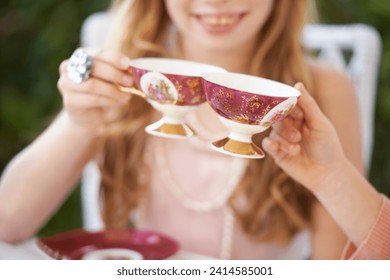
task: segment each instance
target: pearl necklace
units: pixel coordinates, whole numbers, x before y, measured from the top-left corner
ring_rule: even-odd
[[[197,200],[186,194],[176,181],[166,160],[167,155],[162,151],[164,151],[161,140],[160,143],[155,143],[155,156],[157,167],[160,173],[162,184],[185,208],[197,212],[209,212],[225,206],[228,199],[232,194],[247,166],[247,160],[236,157],[232,158],[232,162],[230,175],[226,184],[219,193],[209,200]],[[234,227],[234,215],[229,207],[225,207],[224,212],[220,256],[221,259],[230,259],[232,250]]]
[[[206,212],[214,210],[219,208],[223,206],[231,195],[233,191],[237,185],[246,166],[246,161],[242,159],[237,157],[233,158],[230,176],[225,186],[223,186],[221,191],[210,200],[197,200],[192,198],[187,194],[183,190],[176,181],[166,160],[166,156],[160,149],[156,149],[156,161],[158,170],[160,171],[160,175],[162,180],[162,185],[168,189],[172,195],[176,197],[183,205],[186,208],[198,212]]]

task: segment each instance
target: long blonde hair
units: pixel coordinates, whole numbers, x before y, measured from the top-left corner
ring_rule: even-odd
[[[277,167],[269,156],[262,160],[251,160],[241,182],[229,200],[229,205],[233,210],[244,232],[257,241],[274,241],[280,243],[286,243],[299,231],[305,228],[310,218],[310,210],[313,198],[305,189],[293,181]],[[122,114],[122,120],[116,130],[122,133],[115,133],[104,139],[104,155],[100,166],[102,175],[101,191],[103,204],[103,217],[107,227],[116,228],[127,226],[131,212],[136,208],[148,189],[148,168],[144,159],[145,145],[147,138],[143,128],[152,120],[152,108],[143,100],[133,96],[127,109]],[[310,90],[311,80],[300,42],[300,33],[305,21],[306,5],[305,1],[275,0],[272,12],[261,31],[261,41],[259,36],[258,47],[253,55],[253,60],[248,73],[269,78],[290,84],[302,80]],[[116,20],[107,40],[107,47],[126,54],[132,58],[144,56],[170,56],[169,50],[165,47],[171,23],[163,1],[149,0],[121,0],[116,3],[113,8]],[[247,200],[244,207],[237,207],[236,200],[243,197]],[[258,143],[264,135],[253,138]]]

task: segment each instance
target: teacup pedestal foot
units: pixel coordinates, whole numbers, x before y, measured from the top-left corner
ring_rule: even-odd
[[[195,136],[194,130],[185,123],[185,119],[187,114],[191,112],[197,108],[197,106],[179,106],[171,104],[159,104],[158,102],[149,100],[149,102],[154,108],[163,113],[163,117],[158,121],[152,124],[147,126],[145,129],[146,132],[152,135],[157,136],[168,138],[183,139]]]
[[[183,123],[167,123],[162,119],[157,122],[147,126],[145,129],[146,132],[152,135],[161,137],[178,139],[191,137],[195,136],[195,134],[194,130],[190,128],[187,124]]]
[[[265,131],[269,126],[253,125],[244,124],[236,122],[220,117],[220,119],[222,122],[230,131],[229,135],[225,138],[215,141],[211,145],[212,148],[217,151],[225,154],[244,158],[255,159],[259,159],[264,158],[265,154],[263,150],[257,145],[252,141],[252,135]]]
[[[265,154],[261,148],[252,142],[246,142],[238,141],[227,137],[220,140],[214,141],[211,145],[213,149],[219,152],[230,155],[240,157],[254,159],[259,159],[264,158]]]

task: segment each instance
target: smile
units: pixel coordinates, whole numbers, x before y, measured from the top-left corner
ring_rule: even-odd
[[[226,32],[232,30],[240,21],[244,16],[244,12],[239,14],[233,14],[211,15],[195,15],[195,17],[198,21],[207,31],[212,32]]]

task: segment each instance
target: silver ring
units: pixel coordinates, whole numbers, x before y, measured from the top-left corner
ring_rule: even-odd
[[[79,48],[80,49],[76,49],[70,58],[69,63],[67,67],[68,74],[68,78],[72,81],[77,84],[80,84],[88,80],[90,76],[90,74],[92,70],[93,60],[91,56],[85,51],[83,49]]]

